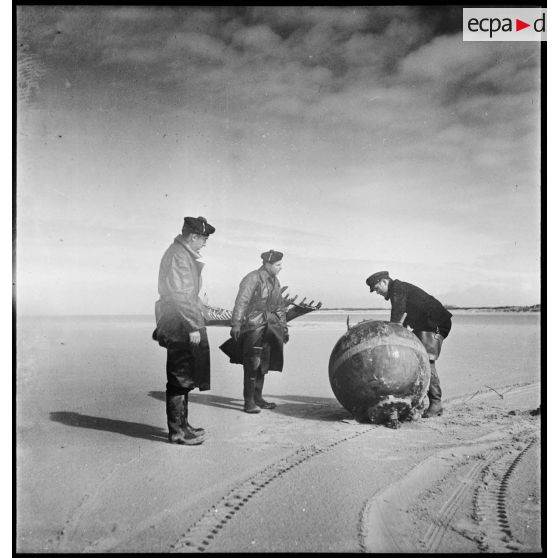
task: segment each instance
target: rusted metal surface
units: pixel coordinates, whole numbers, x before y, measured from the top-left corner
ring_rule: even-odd
[[[329,362],[329,378],[332,389],[337,399],[358,421],[384,423],[395,428],[399,426],[398,420],[411,420],[425,395],[430,381],[430,368],[428,356],[424,347],[416,336],[401,325],[382,321],[367,320],[359,323],[349,329],[337,342],[331,354]]]

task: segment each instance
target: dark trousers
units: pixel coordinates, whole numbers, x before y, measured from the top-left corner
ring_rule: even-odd
[[[428,395],[430,403],[434,401],[440,402],[442,397],[442,392],[439,377],[435,365],[435,361],[438,357],[440,353],[443,341],[450,333],[452,325],[451,318],[437,326],[435,331],[426,330],[414,331],[415,335],[419,338],[425,347],[429,357],[431,372],[431,377],[428,391]]]
[[[251,406],[264,403],[262,396],[265,375],[269,368],[271,348],[271,343],[274,339],[273,333],[269,331],[268,327],[263,327],[258,329],[244,333],[242,339],[242,353],[243,359],[244,381],[243,397],[247,406]]]
[[[429,401],[441,401],[442,392],[439,379],[435,365],[435,361],[430,360],[430,364],[431,370],[431,375],[429,387],[428,392]]]
[[[188,393],[197,386],[200,390],[209,389],[209,372],[210,368],[209,355],[209,347],[205,330],[201,330],[202,334],[202,341],[199,346],[194,346],[187,342],[168,342],[167,350],[166,374],[167,378],[166,389],[166,411],[169,434],[184,434],[188,418]]]
[[[249,376],[255,378],[257,370],[260,369],[262,374],[266,374],[269,368],[269,364],[271,351],[271,343],[274,339],[273,333],[265,326],[252,331],[248,331],[242,334],[242,353],[244,369]]]
[[[168,342],[167,347],[167,360],[166,364],[167,390],[176,393],[185,393],[197,387],[202,391],[210,389],[210,353],[206,329],[200,329],[201,339],[200,344],[196,346],[188,342]]]
[[[194,356],[189,343],[180,343],[172,342],[167,347],[167,357],[166,368],[167,382],[166,386],[167,392],[177,395],[182,395],[186,394],[196,386],[195,361]]]

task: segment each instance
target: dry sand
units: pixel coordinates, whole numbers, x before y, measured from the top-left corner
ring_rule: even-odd
[[[184,447],[167,444],[164,408],[164,351],[148,340],[149,323],[85,323],[45,322],[21,325],[18,346],[17,467],[17,551],[22,552],[260,552],[264,551],[397,552],[480,552],[541,551],[540,416],[528,413],[540,405],[540,384],[536,381],[501,383],[496,392],[465,380],[446,402],[443,417],[406,423],[398,430],[355,422],[334,398],[327,384],[327,358],[339,331],[314,332],[293,331],[285,372],[269,378],[265,389],[278,408],[252,416],[241,412],[241,368],[228,364],[217,348],[228,332],[216,327],[210,333],[213,363],[211,392],[191,393],[191,423],[206,427],[207,439],[202,446]],[[321,362],[313,352],[318,346],[326,347]]]

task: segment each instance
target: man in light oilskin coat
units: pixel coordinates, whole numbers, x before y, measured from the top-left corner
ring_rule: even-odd
[[[261,254],[262,262],[261,267],[247,274],[241,281],[232,314],[231,338],[240,345],[240,349],[244,372],[244,412],[252,414],[259,413],[261,409],[273,409],[276,405],[263,399],[263,389],[265,376],[269,370],[281,371],[283,367],[283,344],[288,341],[288,333],[285,304],[281,294],[281,287],[277,276],[281,269],[283,254],[275,250],[270,250]]]
[[[206,244],[209,235],[215,233],[215,228],[203,217],[185,217],[181,234],[176,237],[163,256],[160,265],[158,283],[159,299],[156,303],[155,310],[157,327],[152,336],[167,350],[166,376],[166,409],[170,443],[185,445],[198,445],[203,442],[205,431],[201,428],[193,428],[188,421],[188,393],[197,387],[201,391],[208,390],[210,386],[210,364],[209,345],[205,323],[203,302],[199,297],[202,281],[201,275],[204,265],[200,260],[200,251]]]

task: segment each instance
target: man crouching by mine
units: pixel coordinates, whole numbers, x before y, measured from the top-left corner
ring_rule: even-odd
[[[264,400],[262,396],[265,374],[270,370],[282,371],[283,363],[283,344],[288,341],[288,329],[286,323],[286,311],[277,274],[281,271],[283,254],[277,251],[270,250],[261,254],[262,266],[247,275],[241,280],[232,315],[230,336],[241,345],[244,374],[244,411],[251,414],[260,412],[260,408],[273,409],[277,405]]]
[[[366,283],[369,287],[371,292],[375,292],[391,302],[391,313],[390,322],[400,323],[405,327],[409,326],[425,347],[429,358],[431,370],[431,377],[428,391],[429,405],[423,416],[428,418],[442,415],[443,410],[441,398],[442,392],[435,362],[439,356],[443,340],[448,336],[452,326],[451,318],[452,314],[435,298],[413,284],[390,278],[388,271],[381,271],[373,274],[366,279]]]
[[[210,357],[208,340],[203,312],[203,304],[199,296],[202,281],[201,274],[204,264],[200,260],[200,251],[206,244],[209,235],[215,233],[215,228],[203,217],[185,217],[181,234],[177,236],[162,257],[159,270],[158,287],[160,298],[156,303],[155,309],[157,326],[152,337],[167,349],[166,376],[166,410],[169,433],[168,438],[170,443],[184,445],[200,445],[203,441],[204,429],[192,427],[188,421],[188,393],[197,387],[201,391],[210,389]]]

